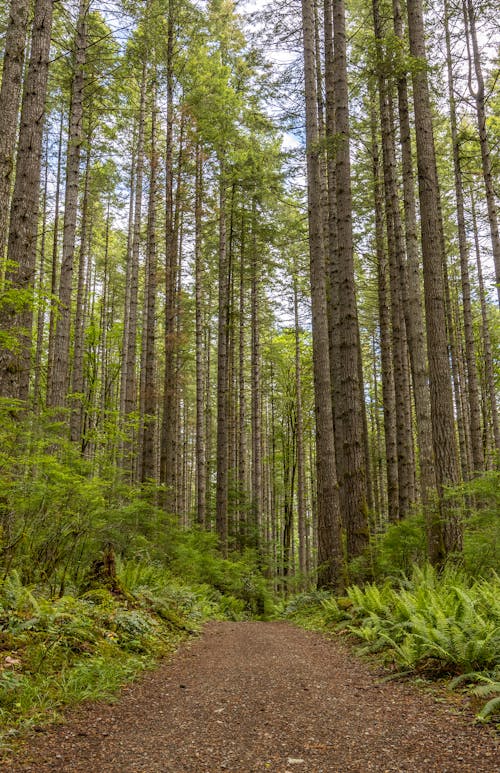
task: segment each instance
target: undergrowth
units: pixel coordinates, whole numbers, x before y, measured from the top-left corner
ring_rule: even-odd
[[[119,687],[175,649],[184,638],[199,631],[203,622],[209,619],[241,619],[252,614],[252,606],[256,601],[249,598],[241,566],[229,577],[223,590],[201,582],[186,583],[161,564],[117,560],[118,593],[103,587],[94,587],[78,594],[50,597],[45,586],[24,584],[17,570],[11,571],[0,584],[0,750],[8,750],[21,731],[54,719],[62,707],[87,699],[112,699]],[[246,574],[251,575],[250,567],[246,566]],[[230,588],[241,597],[229,593]]]
[[[411,673],[431,678],[448,678],[451,689],[466,685],[473,696],[489,698],[478,713],[478,719],[495,718],[500,712],[500,578],[493,572],[488,579],[473,580],[462,570],[450,566],[441,574],[426,564],[399,580],[350,586],[341,598],[323,592],[302,595],[291,600],[285,611],[286,616],[308,627],[345,632],[362,641],[361,653],[378,653],[394,673]]]

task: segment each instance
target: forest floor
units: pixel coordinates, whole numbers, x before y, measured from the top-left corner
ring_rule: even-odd
[[[491,728],[476,726],[441,695],[441,703],[433,694],[401,681],[383,682],[381,670],[360,660],[344,642],[279,622],[212,622],[206,626],[202,636],[183,645],[173,659],[123,689],[116,703],[87,703],[67,713],[65,723],[40,728],[28,737],[17,755],[2,762],[8,771],[111,773],[155,773],[161,771],[202,773],[267,771],[286,773],[400,772],[416,773],[445,772],[495,773],[500,770],[500,749]]]

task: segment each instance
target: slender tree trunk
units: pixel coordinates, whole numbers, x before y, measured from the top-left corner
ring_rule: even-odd
[[[481,307],[481,337],[483,348],[485,378],[490,405],[491,427],[492,425],[494,445],[497,453],[500,458],[500,424],[498,415],[497,400],[497,396],[495,386],[495,376],[492,347],[489,324],[481,261],[481,254],[477,224],[475,201],[474,195],[471,188],[470,195],[475,249],[478,278],[480,303]]]
[[[47,400],[49,407],[59,407],[64,406],[69,385],[70,367],[70,340],[72,283],[76,236],[81,148],[83,140],[82,126],[83,122],[83,94],[85,82],[85,70],[87,39],[87,0],[80,0],[76,32],[74,52],[75,57],[69,117],[68,140],[66,162],[66,175],[63,234],[62,259],[59,286],[59,303],[54,342],[54,362],[50,372],[51,380],[48,386]]]
[[[143,482],[154,479],[156,467],[155,458],[155,420],[157,407],[155,353],[156,323],[156,301],[157,285],[156,212],[158,188],[158,158],[156,137],[157,127],[157,85],[155,72],[151,86],[152,103],[151,126],[150,167],[146,258],[145,321],[143,328],[144,350],[144,380],[142,400],[143,410],[141,426],[142,438],[141,447],[142,453],[141,478]]]
[[[301,575],[305,576],[307,572],[306,512],[305,493],[305,470],[302,389],[302,377],[298,297],[297,276],[297,271],[294,269],[294,316],[295,338],[295,372],[296,394],[296,433],[297,439],[296,444],[297,466],[297,513],[299,560],[299,568]]]
[[[14,161],[23,71],[30,4],[29,0],[11,0],[3,56],[2,75],[0,93],[0,272],[2,279],[4,274],[4,257],[8,234],[9,208],[12,184],[12,172],[14,168]]]
[[[334,87],[336,142],[336,191],[338,258],[338,293],[340,300],[339,337],[341,384],[341,405],[340,409],[343,450],[340,480],[347,535],[347,551],[350,558],[361,554],[368,542],[368,524],[366,478],[363,438],[363,397],[359,374],[359,335],[354,281],[354,266],[352,232],[352,209],[349,130],[346,47],[345,12],[343,0],[337,0],[333,6],[335,80]]]
[[[448,0],[444,0],[444,17],[450,115],[450,124],[453,154],[454,175],[457,210],[458,241],[459,245],[463,317],[466,361],[467,367],[467,394],[470,413],[470,430],[473,468],[476,473],[482,470],[484,465],[484,459],[481,430],[481,416],[478,377],[477,373],[469,269],[469,255],[466,230],[460,148],[457,126],[456,103],[455,98],[449,23],[450,12]]]
[[[85,331],[84,327],[85,315],[84,301],[85,289],[85,282],[88,254],[88,218],[91,150],[91,142],[89,137],[87,148],[85,171],[84,194],[83,192],[78,276],[74,330],[74,351],[71,388],[72,398],[72,408],[70,424],[70,437],[73,442],[81,441],[82,429],[84,377],[84,343]]]
[[[397,447],[395,390],[394,382],[388,289],[388,268],[385,248],[383,215],[384,209],[383,189],[381,175],[380,153],[377,136],[375,108],[372,108],[372,149],[374,192],[375,234],[375,246],[377,258],[378,292],[380,343],[382,378],[382,390],[385,448],[388,509],[389,520],[394,523],[399,517],[399,493]]]
[[[469,75],[469,88],[471,95],[475,101],[482,165],[487,207],[493,254],[498,302],[500,306],[500,239],[498,221],[498,215],[492,171],[491,156],[486,121],[484,77],[482,73],[481,60],[476,28],[476,13],[472,0],[463,0],[463,9],[466,32],[466,37],[468,53]],[[472,84],[472,68],[474,68],[476,83],[475,90]],[[472,57],[470,50],[470,43],[472,43]]]
[[[421,0],[407,0],[411,54],[422,63],[422,67],[413,71],[413,84],[421,224],[427,339],[429,362],[430,396],[434,454],[437,483],[440,497],[445,486],[456,484],[459,479],[452,393],[447,343],[443,273],[443,248],[442,227],[431,108],[427,77],[423,13]],[[460,526],[453,512],[448,510],[441,496],[440,507],[440,518],[429,518],[428,531],[429,555],[434,564],[440,564],[449,552],[460,549],[462,541]]]
[[[228,386],[228,346],[229,324],[230,277],[228,260],[226,216],[226,176],[224,162],[220,161],[219,191],[219,287],[217,378],[217,438],[216,467],[216,528],[223,554],[227,554],[228,528],[228,485],[229,481],[228,468],[228,411],[229,405]]]
[[[398,79],[398,108],[402,162],[403,194],[407,261],[402,273],[403,303],[410,356],[416,419],[420,474],[420,488],[424,511],[430,513],[432,495],[436,486],[432,432],[428,364],[426,347],[425,326],[422,306],[421,273],[417,227],[414,171],[406,75],[402,74]],[[399,0],[393,0],[394,31],[400,40],[404,41],[402,14]]]
[[[167,488],[165,500],[167,511],[175,512],[176,469],[177,455],[176,443],[177,439],[177,399],[178,398],[176,364],[177,297],[176,293],[178,248],[178,206],[175,212],[174,189],[174,78],[173,74],[174,38],[174,0],[169,0],[168,9],[167,59],[166,70],[167,102],[165,171],[166,175],[165,195],[165,360],[162,427],[161,440],[161,479]]]
[[[400,267],[404,265],[405,258],[400,215],[400,206],[397,183],[395,143],[392,116],[392,100],[390,86],[383,70],[383,41],[384,31],[381,19],[378,0],[373,0],[372,4],[375,36],[377,41],[379,108],[380,109],[386,220],[389,263],[392,334],[392,349],[394,368],[394,380],[396,405],[399,499],[399,517],[405,517],[412,502],[412,436],[411,419],[408,415],[409,394],[408,355],[406,337],[406,329],[402,299],[402,284]]]
[[[315,398],[316,432],[316,458],[318,513],[318,582],[320,586],[341,586],[343,581],[343,569],[340,507],[336,472],[329,356],[329,340],[326,304],[326,272],[323,239],[323,224],[321,212],[321,174],[316,89],[314,33],[314,10],[312,0],[302,0],[303,41],[304,55],[306,118],[306,144],[308,187],[308,210],[313,346],[313,363]]]
[[[40,248],[40,265],[38,277],[38,310],[36,328],[36,344],[34,368],[33,403],[35,409],[39,409],[42,405],[41,392],[41,379],[44,333],[46,308],[45,299],[45,275],[46,253],[47,218],[48,180],[49,169],[48,160],[48,135],[46,139],[44,166],[44,186],[42,206],[42,216]]]
[[[262,443],[260,350],[259,303],[259,289],[260,277],[258,269],[258,260],[256,236],[256,203],[255,198],[252,203],[251,243],[251,415],[252,437],[252,483],[251,492],[252,514],[251,527],[252,533],[251,537],[254,545],[259,548],[259,527],[262,516]]]
[[[127,310],[128,322],[128,339],[124,342],[126,377],[125,381],[124,406],[124,416],[128,416],[137,410],[137,383],[136,370],[137,336],[138,291],[139,275],[139,259],[141,239],[142,207],[144,165],[145,155],[144,149],[145,141],[145,121],[146,77],[146,65],[144,62],[141,79],[137,153],[137,160],[135,180],[135,196],[134,221],[131,252],[130,257],[131,263],[130,270],[129,305]],[[132,463],[129,459],[131,468]]]
[[[247,465],[246,421],[247,409],[246,386],[246,371],[245,367],[246,353],[245,327],[247,318],[245,299],[246,281],[246,213],[243,209],[241,227],[240,276],[239,299],[239,421],[238,453],[239,457],[238,464],[238,492],[240,527],[240,546],[243,547],[249,544],[249,515],[247,510],[248,506]]]
[[[52,20],[53,0],[36,0],[35,4],[31,43],[31,50],[22,105],[16,167],[16,175],[12,199],[7,254],[9,265],[6,275],[7,287],[20,292],[20,298],[14,302],[6,302],[0,312],[0,328],[7,334],[0,348],[0,396],[28,401],[31,365],[32,302],[35,272],[41,163]]]
[[[203,195],[203,160],[201,148],[199,143],[196,148],[195,214],[195,279],[196,371],[196,497],[196,517],[199,524],[205,527],[207,518],[206,505],[206,460],[205,413],[204,386],[205,376],[203,344],[204,337],[203,318],[203,281],[204,275],[202,261],[202,217]]]
[[[57,293],[59,273],[59,231],[60,209],[60,199],[62,172],[62,153],[64,122],[64,113],[61,111],[59,133],[57,166],[54,211],[53,228],[52,257],[50,297],[49,334],[47,360],[47,373],[46,375],[47,385],[51,383],[52,376],[51,375],[54,364],[55,334],[57,314]],[[48,393],[45,398],[48,399]]]
[[[119,407],[120,415],[125,415],[125,401],[127,377],[127,350],[129,335],[131,278],[132,270],[132,248],[134,225],[134,213],[136,186],[137,138],[136,134],[137,126],[137,122],[134,122],[134,128],[132,141],[129,186],[129,203],[127,237],[125,289],[123,333],[121,355],[120,389],[119,398]]]

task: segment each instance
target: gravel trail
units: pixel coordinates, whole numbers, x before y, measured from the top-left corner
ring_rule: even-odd
[[[346,644],[281,622],[208,623],[201,637],[183,645],[173,659],[122,690],[118,703],[88,703],[68,713],[65,724],[51,726],[30,736],[20,755],[3,763],[8,771],[87,773],[198,773],[271,771],[275,773],[339,773],[376,771],[380,773],[500,773],[500,749],[490,729],[473,726],[466,717],[455,714],[452,707],[405,683],[382,682],[376,669],[358,660]]]

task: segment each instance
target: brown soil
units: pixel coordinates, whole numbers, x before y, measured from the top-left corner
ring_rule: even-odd
[[[397,682],[382,683],[376,670],[357,659],[344,643],[282,623],[209,623],[202,637],[182,647],[173,660],[124,689],[116,704],[87,704],[69,713],[65,724],[50,727],[30,736],[20,756],[4,763],[10,771],[54,771],[96,773],[154,773],[162,771],[202,773],[268,771],[283,773],[401,772],[417,773],[448,772],[493,773],[500,770],[500,750],[490,730],[472,725],[469,718],[455,714],[452,707],[410,685]]]

